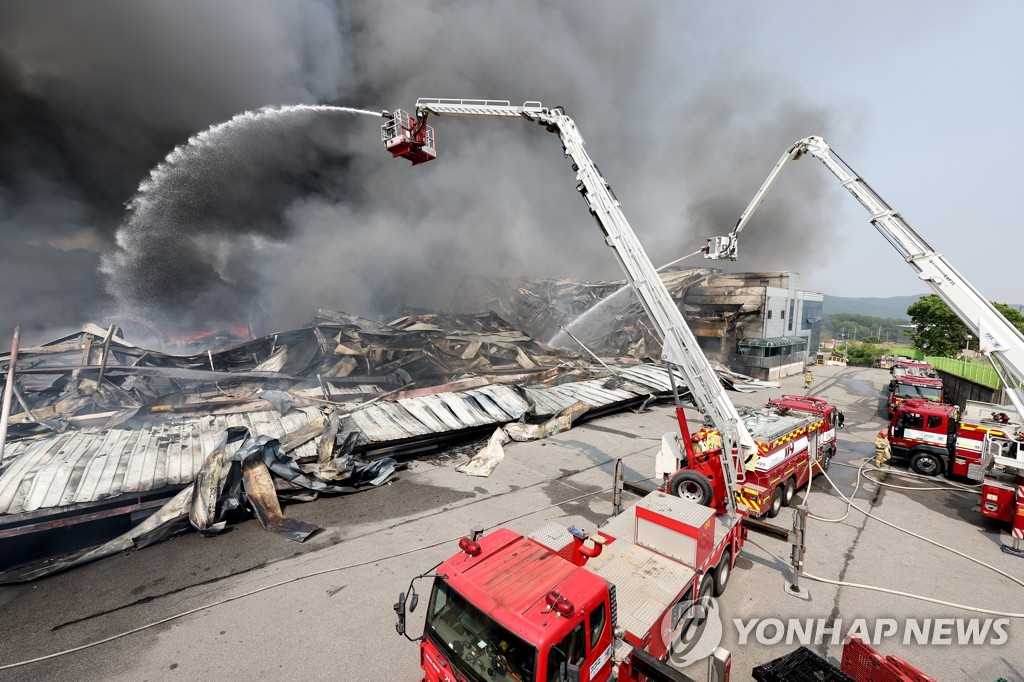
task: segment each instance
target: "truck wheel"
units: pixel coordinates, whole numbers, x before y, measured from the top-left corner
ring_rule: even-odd
[[[710,505],[713,494],[712,486],[708,478],[697,472],[690,470],[679,470],[671,477],[668,484],[669,493],[674,496],[693,501],[702,505]]]
[[[943,468],[941,460],[936,455],[926,452],[919,452],[912,456],[910,463],[910,468],[915,472],[924,476],[935,476],[941,473]]]
[[[782,504],[787,507],[790,506],[794,498],[796,488],[794,479],[790,478],[785,483],[783,487],[782,500]]]
[[[775,518],[781,510],[782,506],[782,492],[778,486],[772,492],[769,510],[766,514],[767,518]]]
[[[731,573],[730,561],[731,559],[731,551],[727,548],[723,553],[714,575],[714,595],[719,598],[724,592],[728,583]]]
[[[698,609],[695,617],[692,622],[692,627],[700,627],[706,619],[707,614],[710,609],[710,603],[709,601],[712,596],[714,589],[714,576],[703,576],[697,598]]]

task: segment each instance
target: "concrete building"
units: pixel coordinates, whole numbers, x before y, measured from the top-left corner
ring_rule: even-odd
[[[762,379],[773,379],[801,373],[819,346],[823,304],[823,294],[799,290],[799,274],[790,272],[725,273],[713,268],[679,268],[661,273],[662,280],[707,356],[735,371]],[[576,340],[556,334],[563,326],[571,329],[575,337],[596,353],[612,356],[621,355],[660,359],[660,343],[634,293],[621,281],[592,283],[573,280],[553,280],[540,278],[510,279],[468,277],[460,288],[451,309],[467,311],[491,310],[533,337],[580,353]]]

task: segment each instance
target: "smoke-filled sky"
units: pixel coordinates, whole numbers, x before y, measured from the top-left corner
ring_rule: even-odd
[[[92,320],[135,320],[180,333],[258,319],[267,330],[299,326],[320,306],[376,316],[404,303],[446,309],[462,276],[479,274],[619,278],[618,268],[574,190],[574,179],[555,137],[524,121],[435,119],[441,159],[419,167],[388,157],[379,140],[379,119],[353,113],[297,111],[224,128],[207,143],[183,149],[142,197],[136,191],[168,153],[209,127],[260,107],[329,102],[368,109],[412,109],[417,96],[494,98],[562,105],[573,118],[657,265],[698,249],[706,236],[727,232],[778,157],[795,139],[820,134],[978,288],[996,301],[1024,302],[1017,277],[1000,274],[998,255],[1022,250],[1013,183],[1024,144],[1018,70],[1024,51],[1015,33],[1024,16],[1019,3],[863,3],[631,2],[544,3],[524,0],[487,3],[299,0],[59,1],[7,0],[0,9],[0,336],[17,323],[36,338]],[[885,296],[927,292],[823,167],[809,159],[791,167],[746,233],[735,270],[797,270],[805,288],[843,296]]]

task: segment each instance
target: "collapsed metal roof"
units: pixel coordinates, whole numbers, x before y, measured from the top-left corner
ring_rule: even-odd
[[[301,408],[282,415],[270,409],[237,414],[174,418],[166,421],[145,423],[136,428],[89,431],[69,431],[46,438],[11,443],[5,452],[5,460],[12,460],[0,473],[0,515],[14,515],[94,502],[129,494],[183,486],[191,483],[222,434],[231,427],[244,426],[253,432],[279,439],[323,417],[319,408]],[[293,457],[316,457],[316,445],[311,440],[296,447]]]
[[[275,499],[278,493],[310,499],[320,492],[348,492],[385,481],[395,467],[389,456],[427,452],[455,439],[484,435],[503,425],[555,418],[569,425],[577,416],[644,404],[671,391],[665,369],[626,358],[598,365],[577,355],[541,344],[494,314],[458,315],[413,311],[387,324],[322,309],[308,327],[235,343],[230,347],[178,355],[131,344],[113,327],[86,326],[81,332],[21,351],[15,373],[18,399],[0,467],[0,542],[61,530],[123,514],[154,518],[95,549],[79,550],[44,565],[9,569],[0,574],[0,582],[30,579],[166,536],[163,526],[181,518],[188,504],[206,512],[188,514],[194,528],[216,527],[222,505],[251,505],[265,526],[299,542],[316,527],[284,518]],[[267,449],[265,474],[256,475],[248,463],[244,468],[249,498],[218,473],[234,455],[216,455],[226,436],[243,426],[249,435],[247,452]],[[0,374],[10,371],[10,354],[0,355]],[[527,438],[546,436],[548,429],[521,430]],[[17,563],[10,555],[0,569]]]

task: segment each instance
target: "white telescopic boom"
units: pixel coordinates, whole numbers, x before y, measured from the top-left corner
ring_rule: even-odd
[[[966,279],[941,254],[937,252],[848,165],[839,158],[821,137],[811,136],[798,141],[783,154],[742,214],[736,226],[728,236],[709,239],[705,258],[735,260],[738,237],[777,179],[782,167],[808,153],[821,161],[868,212],[870,222],[918,274],[945,302],[979,339],[980,351],[994,361],[1005,384],[1007,395],[1019,414],[1024,415],[1024,396],[1018,387],[1024,380],[1024,335],[1015,327]]]
[[[627,280],[634,288],[663,344],[662,359],[682,371],[698,407],[710,417],[723,438],[722,461],[727,483],[729,511],[736,512],[734,491],[744,476],[744,463],[748,455],[756,454],[756,445],[713,369],[627,220],[612,190],[586,151],[584,141],[573,120],[559,108],[545,108],[538,102],[528,102],[521,106],[511,106],[509,101],[422,99],[417,102],[417,115],[522,118],[539,124],[557,134],[576,174],[578,190],[586,201],[590,211],[620,263]]]

